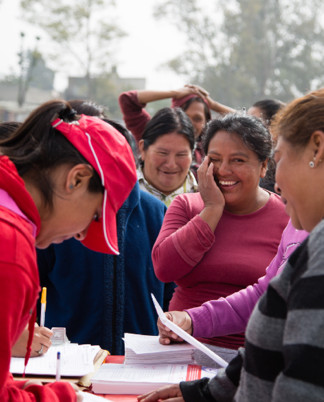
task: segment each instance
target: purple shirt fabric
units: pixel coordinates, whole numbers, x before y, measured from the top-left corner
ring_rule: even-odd
[[[193,326],[193,336],[200,337],[209,338],[244,332],[249,318],[256,303],[259,298],[265,291],[270,280],[275,276],[281,272],[287,260],[292,253],[302,242],[308,236],[308,232],[301,230],[296,230],[292,225],[291,221],[289,221],[282,235],[277,254],[273,259],[267,269],[265,276],[261,277],[258,282],[227,297],[209,301],[197,307],[186,310],[191,317]]]

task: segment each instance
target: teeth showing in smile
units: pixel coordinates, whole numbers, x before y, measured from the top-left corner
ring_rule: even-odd
[[[219,184],[223,186],[228,186],[236,184],[236,182],[234,181],[221,181],[220,179]]]

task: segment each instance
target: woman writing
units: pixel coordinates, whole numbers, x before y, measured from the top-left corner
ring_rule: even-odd
[[[60,244],[54,244],[44,250],[37,251],[41,285],[47,287],[48,298],[46,313],[46,325],[50,327],[65,327],[68,338],[73,343],[97,345],[115,355],[124,355],[124,345],[123,338],[125,332],[152,335],[157,335],[156,314],[150,299],[150,293],[154,293],[162,305],[168,306],[175,284],[165,284],[158,280],[154,273],[151,255],[152,248],[161,227],[166,208],[163,203],[150,194],[139,189],[137,182],[116,215],[119,255],[111,255],[91,251],[73,238]],[[68,101],[79,114],[102,116],[102,108],[92,102],[80,100]],[[131,133],[124,127],[114,121],[104,119],[123,135],[136,153],[136,143]]]
[[[76,401],[76,392],[70,384],[57,382],[43,386],[38,382],[30,381],[17,382],[13,380],[9,372],[11,349],[27,324],[29,325],[29,335],[25,363],[28,362],[36,315],[36,301],[40,290],[35,248],[45,248],[52,243],[60,243],[69,238],[74,237],[96,251],[117,254],[118,250],[116,227],[116,213],[131,191],[136,181],[135,165],[131,150],[126,141],[114,128],[99,119],[83,116],[77,116],[68,103],[63,101],[51,101],[40,106],[27,119],[8,139],[1,140],[0,173],[0,281],[1,287],[0,298],[2,306],[0,319],[2,324],[0,332],[0,401],[35,401]],[[78,392],[78,400],[82,400],[82,394]]]
[[[276,253],[282,232],[289,220],[279,196],[261,188],[259,184],[260,178],[266,174],[267,160],[271,156],[272,146],[271,136],[261,122],[250,116],[228,115],[222,119],[212,121],[207,128],[204,147],[207,156],[199,170],[199,193],[179,195],[169,207],[152,253],[154,268],[158,278],[164,282],[174,281],[178,284],[170,303],[169,310],[182,310],[199,306],[206,301],[227,296],[253,283],[265,273],[265,269]],[[236,334],[202,341],[217,346],[218,353],[228,353],[228,349],[238,349],[244,342],[244,334]]]

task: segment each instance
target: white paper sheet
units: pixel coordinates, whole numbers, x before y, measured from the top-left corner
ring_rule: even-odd
[[[136,395],[148,392],[163,386],[177,383],[189,379],[199,379],[203,377],[212,377],[217,373],[217,369],[208,369],[200,366],[190,365],[167,364],[157,365],[144,364],[139,366],[135,365],[111,364],[103,364],[92,378],[92,387],[93,391],[99,394],[132,394]]]
[[[151,292],[151,296],[158,315],[162,323],[183,339],[185,341],[192,345],[207,355],[222,367],[227,367],[228,363],[219,356],[193,337],[167,318],[164,313],[162,309],[154,296]]]
[[[106,399],[106,398],[95,395],[88,392],[82,392],[82,398],[83,396],[82,402],[97,402],[104,401],[113,402],[110,400]]]
[[[162,345],[159,342],[159,336],[144,335],[134,334],[125,333],[124,337],[125,345],[133,350],[137,355],[143,354],[154,353],[173,352],[184,351],[193,349],[191,345],[186,344],[182,344]]]
[[[80,377],[94,371],[94,359],[100,348],[99,346],[85,345],[80,345],[72,343],[66,343],[51,347],[46,354],[38,357],[30,358],[26,368],[26,374],[56,376],[57,352],[61,351],[61,361],[60,366],[61,376]],[[24,358],[11,357],[10,372],[14,374],[22,374],[24,370]]]

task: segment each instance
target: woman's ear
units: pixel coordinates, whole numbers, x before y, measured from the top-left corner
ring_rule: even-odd
[[[138,144],[138,148],[140,153],[141,160],[144,161],[145,159],[144,141],[145,140],[141,139]]]
[[[266,176],[268,165],[269,160],[268,157],[265,161],[261,162],[260,178],[264,178]]]
[[[88,188],[88,184],[90,180],[93,175],[93,169],[91,165],[85,164],[77,164],[72,167],[68,172],[66,178],[66,188],[68,192],[72,192],[74,190],[86,185],[86,188]]]
[[[310,146],[312,147],[314,155],[314,160],[315,166],[317,166],[324,161],[324,132],[320,130],[316,130],[312,135],[310,141]]]

